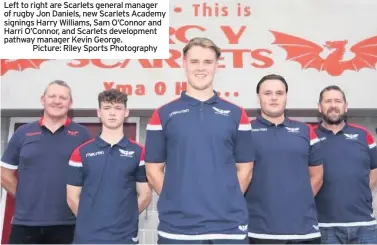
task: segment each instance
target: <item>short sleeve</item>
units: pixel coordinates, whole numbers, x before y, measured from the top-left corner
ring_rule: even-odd
[[[322,164],[323,160],[323,158],[321,150],[321,144],[319,139],[316,133],[314,128],[310,125],[308,125],[309,129],[310,151],[309,149],[309,166],[317,166]]]
[[[70,157],[68,166],[67,183],[68,185],[77,186],[82,186],[84,181],[84,173],[82,160],[80,150],[81,145],[80,147],[79,145],[73,152]]]
[[[369,149],[369,153],[371,158],[371,162],[370,167],[372,169],[376,169],[377,167],[377,150],[376,143],[372,135],[368,130],[367,132],[367,144]]]
[[[1,166],[8,169],[14,169],[14,170],[18,169],[19,161],[19,157],[22,144],[23,137],[22,133],[21,128],[18,128],[14,133],[11,138],[9,142],[7,143],[2,156],[1,161]]]
[[[166,141],[161,121],[159,111],[155,110],[152,115],[148,123],[147,128],[145,148],[145,162],[150,163],[161,163],[166,161]]]
[[[84,127],[82,135],[82,143],[86,142],[93,138],[93,137],[90,132],[88,128],[86,127]]]
[[[145,165],[145,149],[143,146],[142,148],[139,159],[138,166],[136,173],[136,181],[139,182],[147,182],[146,172]]]
[[[248,118],[247,114],[245,110],[241,108],[241,114],[239,119],[238,130],[235,143],[235,159],[236,163],[245,163],[252,162],[255,160],[254,151],[252,143],[251,125]]]

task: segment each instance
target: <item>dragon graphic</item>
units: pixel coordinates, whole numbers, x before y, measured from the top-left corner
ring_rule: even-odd
[[[18,59],[14,60],[8,59],[1,59],[1,76],[5,75],[8,71],[13,70],[18,71],[22,71],[28,68],[37,69],[39,69],[41,64],[44,62],[49,61],[49,59]]]
[[[291,35],[275,31],[269,31],[274,35],[275,39],[273,43],[284,49],[287,53],[287,60],[295,61],[301,64],[302,68],[305,69],[313,68],[319,71],[324,71],[333,76],[339,76],[346,70],[359,71],[363,68],[376,69],[377,59],[377,36],[374,36],[361,41],[351,47],[350,51],[354,53],[354,58],[344,61],[343,57],[346,50],[347,40],[339,41],[326,41],[323,47],[305,39]],[[324,50],[325,48],[332,52],[327,57],[323,59],[320,55]]]

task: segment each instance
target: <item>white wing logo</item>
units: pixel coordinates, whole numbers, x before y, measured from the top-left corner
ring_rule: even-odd
[[[135,152],[133,151],[128,151],[120,149],[119,148],[120,156],[130,157],[134,157],[133,156]]]
[[[356,140],[358,138],[358,134],[345,134],[343,135],[347,138],[346,139],[352,140]]]
[[[216,115],[217,114],[227,116],[229,115],[230,111],[231,110],[223,110],[215,107],[211,107],[214,109]]]
[[[248,229],[248,225],[240,225],[239,224],[238,229],[242,231],[247,231]]]
[[[284,127],[286,128],[288,132],[293,133],[298,133],[299,132],[299,128],[294,128]]]

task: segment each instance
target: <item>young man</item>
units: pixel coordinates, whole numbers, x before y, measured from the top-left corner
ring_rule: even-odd
[[[158,229],[159,244],[172,243],[247,243],[247,208],[243,195],[250,181],[254,156],[249,147],[251,143],[251,137],[247,114],[243,109],[220,98],[213,89],[213,79],[221,52],[219,48],[210,40],[205,38],[193,38],[183,49],[184,58],[183,62],[188,81],[187,91],[182,93],[180,98],[155,110],[147,127],[146,150],[146,166],[148,179],[159,196],[158,207],[160,221]]]
[[[256,91],[258,95],[261,111],[257,118],[251,122],[253,143],[251,147],[255,149],[256,157],[252,180],[246,195],[249,214],[249,231],[250,243],[255,244],[266,243],[270,244],[275,243],[279,244],[292,243],[320,243],[320,238],[314,196],[318,191],[322,183],[323,171],[322,162],[317,143],[318,139],[314,132],[313,128],[301,122],[290,120],[284,113],[286,107],[288,87],[286,80],[281,76],[272,74],[262,78],[257,85]]]
[[[42,243],[59,244],[72,243],[75,219],[66,202],[66,166],[72,151],[79,145],[91,138],[89,130],[84,127],[73,122],[68,118],[67,114],[72,104],[72,96],[70,87],[64,81],[54,81],[49,84],[41,98],[41,102],[44,108],[43,116],[37,121],[20,126],[15,132],[6,147],[1,160],[2,167],[1,184],[8,192],[15,196],[16,206],[9,239],[9,244],[22,244],[27,243],[38,244]],[[18,171],[18,178],[15,176]]]
[[[322,121],[315,130],[323,145],[322,150],[324,158],[324,180],[322,188],[316,197],[316,201],[318,212],[319,225],[322,236],[322,243],[351,244],[377,244],[377,223],[373,214],[372,199],[371,189],[375,187],[377,179],[376,177],[377,165],[377,152],[375,140],[369,131],[365,128],[346,122],[347,103],[345,93],[337,86],[330,86],[323,89],[320,94],[319,103],[319,111],[322,116]]]
[[[139,216],[149,204],[151,199],[151,191],[146,178],[144,160],[144,148],[124,135],[123,127],[125,118],[130,114],[127,108],[127,95],[116,90],[112,89],[101,93],[98,97],[99,108],[97,113],[102,123],[102,132],[95,138],[77,147],[70,158],[69,165],[67,192],[67,200],[70,207],[77,218],[74,243],[111,243],[134,244],[138,243],[138,226]]]

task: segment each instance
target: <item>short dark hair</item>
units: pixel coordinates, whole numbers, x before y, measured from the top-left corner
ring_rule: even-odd
[[[332,85],[325,87],[320,93],[319,98],[319,102],[321,103],[323,99],[323,94],[328,91],[335,90],[340,92],[341,93],[342,93],[343,98],[345,102],[347,101],[346,98],[344,91],[338,86],[334,85]]]
[[[256,89],[256,93],[259,94],[260,88],[263,82],[267,80],[277,80],[281,81],[284,85],[286,90],[286,94],[288,91],[288,85],[284,77],[280,75],[274,74],[270,74],[261,78],[261,79],[258,83]]]
[[[116,103],[123,103],[127,109],[127,104],[128,98],[127,94],[115,89],[108,89],[110,90],[106,90],[100,93],[99,92],[98,99],[99,107],[101,107],[101,103],[103,102]]]

